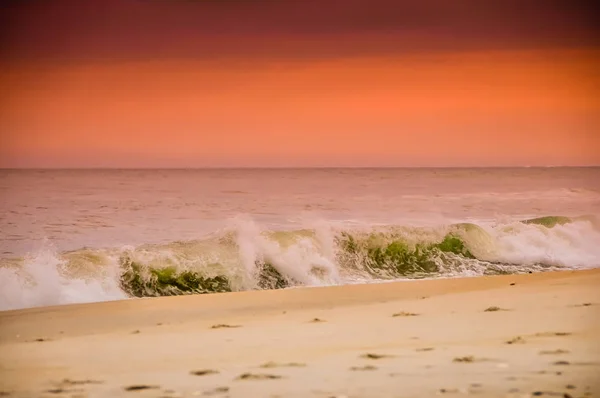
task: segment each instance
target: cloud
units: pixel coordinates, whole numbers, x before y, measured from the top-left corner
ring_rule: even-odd
[[[417,2],[394,0],[236,0],[108,0],[89,2],[74,0],[40,1],[4,1],[0,14],[1,38],[0,57],[4,60],[47,58],[60,59],[111,59],[182,57],[214,59],[221,57],[261,57],[304,58],[331,57],[370,53],[389,54],[411,51],[482,49],[598,46],[599,40],[597,25],[591,16],[596,14],[588,1],[508,0],[500,2],[473,0],[421,0]]]

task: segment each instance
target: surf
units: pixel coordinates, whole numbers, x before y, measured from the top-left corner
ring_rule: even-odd
[[[323,286],[356,283],[373,283],[394,280],[524,273],[599,267],[600,263],[600,224],[594,216],[571,217],[548,216],[501,223],[461,223],[431,227],[421,227],[398,225],[359,227],[342,227],[324,222],[313,228],[294,230],[268,230],[249,219],[235,219],[230,228],[215,232],[201,239],[115,248],[86,248],[60,253],[48,242],[45,248],[22,258],[4,259],[0,265],[0,310],[133,298],[220,293],[249,290],[279,289],[303,286]]]

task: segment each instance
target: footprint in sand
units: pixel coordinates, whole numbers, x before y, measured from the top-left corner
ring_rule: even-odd
[[[524,344],[526,343],[525,339],[519,336],[517,336],[513,338],[505,342],[505,343],[510,345],[515,344]]]
[[[543,350],[538,353],[541,355],[559,355],[566,354],[570,353],[570,351],[561,349],[557,349],[555,350]]]
[[[139,391],[153,389],[158,389],[159,387],[160,386],[152,385],[132,385],[130,386],[124,387],[124,390],[132,392],[133,391]]]
[[[458,363],[470,363],[475,362],[475,358],[472,356],[465,356],[463,357],[457,357],[453,359],[453,362]]]
[[[63,379],[60,384],[65,385],[77,385],[98,384],[103,384],[104,382],[105,381],[97,380],[93,380],[89,379],[83,380],[79,380]]]
[[[394,317],[409,317],[418,316],[421,314],[415,313],[414,313],[402,311],[402,312],[395,313],[391,316]]]
[[[202,395],[207,396],[217,395],[222,394],[229,392],[230,388],[226,386],[221,386],[223,387],[217,387],[213,389],[209,390],[203,392]]]
[[[569,336],[573,333],[567,332],[540,332],[542,333],[537,333],[533,336],[538,337],[560,337]]]
[[[284,377],[280,375],[268,374],[258,374],[248,373],[244,373],[242,374],[235,379],[238,380],[270,380],[281,379]]]
[[[81,392],[84,390],[75,389],[77,390],[60,388],[54,388],[56,389],[52,389],[46,390],[47,393],[54,394],[64,394],[76,392]]]
[[[484,312],[490,312],[507,311],[511,311],[508,309],[504,309],[500,307],[494,306],[492,306],[485,309]]]
[[[170,389],[166,389],[164,390],[163,391],[163,395],[159,396],[162,398],[181,398],[182,396],[182,394],[177,392],[177,391]]]
[[[52,394],[58,394],[77,393],[84,392],[84,390],[80,388],[72,388],[75,386],[82,386],[88,384],[102,384],[104,381],[90,380],[76,380],[64,379],[60,382],[56,383],[56,387],[45,391]]]
[[[242,325],[238,325],[222,324],[216,324],[211,326],[211,329],[231,328],[240,328],[241,326]]]
[[[349,370],[352,371],[373,371],[378,369],[378,368],[372,365],[367,365],[365,366],[358,366],[350,367]]]
[[[447,388],[443,388],[439,390],[440,393],[445,394],[449,393],[452,394],[461,392],[458,390],[460,389],[453,388],[449,389]]]
[[[267,368],[288,367],[304,367],[307,365],[303,363],[292,362],[286,363],[278,363],[274,362],[270,361],[272,362],[267,362],[261,365],[260,364],[260,368]]]
[[[31,341],[34,342],[47,342],[52,340],[49,338],[37,338]]]
[[[203,369],[201,370],[196,370],[190,371],[190,374],[196,376],[202,376],[214,374],[218,374],[219,372],[219,371],[212,369]]]
[[[572,398],[570,394],[566,393],[553,392],[549,391],[535,391],[531,393],[531,396],[555,396],[565,398]]]
[[[371,359],[375,360],[379,359],[390,358],[394,357],[393,355],[379,354],[371,353],[367,353],[362,355],[359,357],[366,359]]]
[[[600,363],[596,362],[572,362],[566,361],[562,360],[564,361],[557,361],[552,364],[555,365],[566,365],[585,366],[600,366]]]

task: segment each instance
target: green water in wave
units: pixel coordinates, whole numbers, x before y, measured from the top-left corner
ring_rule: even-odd
[[[207,277],[190,270],[179,271],[173,266],[154,268],[132,261],[127,258],[121,258],[121,264],[122,272],[120,276],[120,286],[129,295],[135,297],[152,297],[194,294],[223,293],[232,291],[230,280],[226,276],[220,275],[212,277]],[[271,289],[279,289],[289,287],[293,282],[290,278],[286,278],[269,263],[256,263],[258,272],[257,279],[257,287],[264,290]]]
[[[565,225],[574,221],[568,217],[560,216],[546,216],[544,217],[540,217],[521,221],[525,224],[531,224],[544,226],[548,228],[552,228],[558,225]]]
[[[370,234],[361,240],[347,233],[343,233],[338,241],[342,251],[354,257],[375,274],[379,274],[381,270],[391,271],[392,276],[407,276],[422,273],[434,273],[440,271],[438,262],[442,253],[450,253],[470,259],[475,258],[460,238],[453,234],[447,234],[441,242],[433,243],[418,243],[411,246],[405,240],[395,237],[390,239],[380,235]]]
[[[187,270],[178,272],[176,268],[172,266],[160,268],[151,268],[141,264],[126,259],[122,259],[122,265],[123,271],[120,278],[120,284],[122,289],[128,294],[135,297],[146,297],[167,296],[189,294],[197,294],[223,292],[231,292],[228,279],[224,276],[208,277],[203,277],[198,273]]]

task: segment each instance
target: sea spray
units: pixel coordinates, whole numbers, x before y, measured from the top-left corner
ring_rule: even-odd
[[[32,256],[27,256],[17,263],[0,267],[0,310],[6,310],[30,307],[57,305],[76,303],[85,303],[123,299],[128,297],[127,293],[119,288],[118,281],[120,270],[110,267],[102,267],[93,274],[80,275],[72,268],[77,262],[70,262],[63,256],[58,255],[51,245],[47,244]]]

